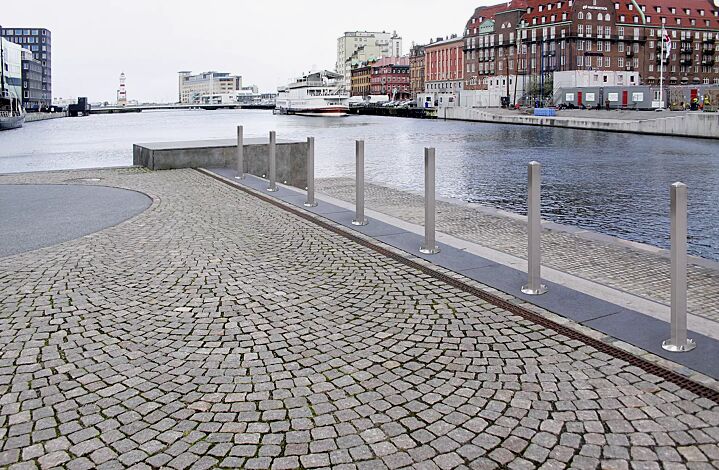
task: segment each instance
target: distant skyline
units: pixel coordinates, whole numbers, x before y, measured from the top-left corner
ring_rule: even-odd
[[[396,31],[403,39],[404,54],[408,52],[412,43],[427,43],[432,38],[460,34],[476,6],[496,3],[489,0],[452,0],[450,9],[446,3],[426,0],[368,0],[359,4],[322,0],[292,2],[275,0],[257,2],[223,0],[197,1],[81,0],[36,0],[29,9],[23,2],[10,2],[3,5],[0,22],[3,27],[41,27],[49,29],[52,35],[53,97],[67,98],[86,95],[90,101],[115,101],[121,72],[126,74],[128,100],[168,102],[177,101],[178,70],[191,70],[195,73],[212,70],[242,75],[244,85],[256,84],[262,92],[276,91],[276,87],[313,68],[335,69],[337,38],[347,30]]]

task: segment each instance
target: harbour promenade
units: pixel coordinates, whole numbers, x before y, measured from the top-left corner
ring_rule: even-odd
[[[660,112],[621,110],[604,111],[600,110],[560,110],[555,117],[536,116],[529,114],[522,114],[514,110],[491,108],[448,107],[437,109],[436,117],[442,119],[495,123],[542,126],[613,132],[715,139],[719,138],[719,114],[715,112],[676,112],[668,111]]]
[[[591,281],[590,289],[597,295],[597,284],[628,295],[608,294],[616,302],[622,297],[634,307],[668,321],[671,292],[669,251],[648,245],[630,242],[573,227],[545,222],[542,243],[542,261],[544,266],[557,272],[557,281],[572,281],[581,290],[581,281]],[[468,204],[453,200],[443,199],[437,202],[437,231],[472,242],[495,252],[495,256],[510,264],[521,266],[516,260],[525,259],[527,243],[526,218],[476,204]],[[689,261],[688,276],[688,311],[694,322],[693,326],[704,325],[707,333],[719,339],[719,263],[692,256]],[[401,191],[378,184],[367,184],[366,189],[366,206],[375,211],[415,225],[422,225],[424,218],[423,195],[407,191]],[[329,196],[349,203],[355,200],[355,180],[348,178],[325,178],[317,181],[317,190]],[[569,275],[575,279],[568,279],[558,273]]]
[[[639,349],[608,347],[581,328],[518,299],[448,272],[363,234],[347,235],[345,228],[323,217],[320,209],[308,214],[216,174],[188,169],[156,172],[135,168],[1,175],[0,184],[49,184],[100,185],[140,191],[152,199],[149,208],[124,222],[59,244],[0,258],[0,467],[21,468],[406,468],[716,468],[719,464],[719,408],[716,382],[706,379],[704,388],[677,378],[687,368],[664,361],[650,368]],[[318,181],[318,187],[340,199],[347,190],[345,181]],[[413,217],[413,196],[385,194],[407,204],[407,217]],[[368,208],[376,208],[382,189],[369,189]],[[439,229],[477,231],[450,227],[439,215]],[[509,235],[519,230],[507,223]]]

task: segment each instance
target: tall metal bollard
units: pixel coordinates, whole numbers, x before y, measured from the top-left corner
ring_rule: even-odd
[[[269,142],[269,184],[267,191],[274,192],[278,190],[276,183],[276,131],[270,131]]]
[[[315,199],[314,169],[314,137],[308,137],[307,140],[308,147],[307,160],[307,199],[303,206],[310,207],[315,207],[318,205]]]
[[[424,243],[420,248],[420,252],[426,254],[435,254],[441,252],[435,240],[435,148],[424,148],[425,172],[425,238]]]
[[[541,284],[541,215],[540,204],[541,174],[540,176],[541,166],[539,162],[533,161],[528,164],[528,220],[527,224],[528,238],[528,284],[522,286],[521,291],[526,294],[533,295],[537,295],[544,294],[547,290],[545,285]]]
[[[237,126],[237,148],[236,152],[237,164],[237,179],[244,179],[244,168],[243,139],[243,126]]]
[[[354,219],[352,222],[353,225],[367,225],[368,221],[364,214],[364,196],[365,198],[364,189],[364,140],[356,140],[356,199],[355,203],[356,207],[356,214]]]
[[[696,347],[696,343],[691,339],[687,339],[687,186],[679,181],[671,185],[671,321],[671,338],[664,341],[662,345],[663,349],[673,352],[685,352],[690,351]]]

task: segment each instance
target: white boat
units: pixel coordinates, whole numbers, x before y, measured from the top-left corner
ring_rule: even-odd
[[[0,96],[0,130],[8,130],[22,127],[25,120],[26,113],[22,107],[18,98],[7,96]]]
[[[349,112],[349,96],[344,87],[344,76],[330,71],[325,70],[317,72],[312,72],[297,79],[292,83],[286,86],[278,88],[278,94],[275,107],[276,111],[282,114],[293,114],[311,116],[346,116]]]

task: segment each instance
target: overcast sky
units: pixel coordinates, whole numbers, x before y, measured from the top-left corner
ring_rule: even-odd
[[[354,2],[338,0],[251,0],[63,0],[1,1],[0,24],[5,27],[32,26],[49,28],[52,34],[53,97],[89,96],[90,101],[115,101],[120,72],[126,73],[128,98],[143,101],[177,101],[177,71],[182,70],[202,71],[215,70],[243,75],[243,84],[255,84],[263,91],[276,91],[276,87],[313,67],[334,69],[336,58],[336,40],[345,30],[396,31],[403,37],[403,52],[407,53],[412,42],[425,43],[432,37],[460,34],[476,6],[493,2],[488,0],[365,0]]]

